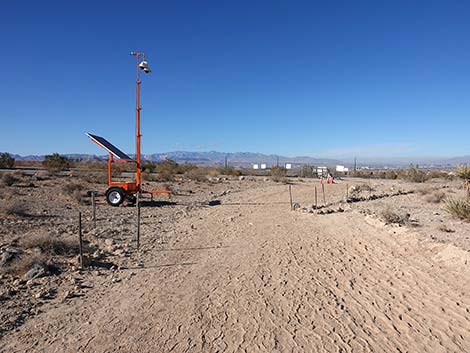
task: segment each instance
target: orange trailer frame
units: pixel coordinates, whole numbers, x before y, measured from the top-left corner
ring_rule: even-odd
[[[106,192],[106,198],[109,204],[113,206],[118,206],[123,202],[125,197],[132,200],[135,199],[134,195],[142,193],[147,193],[152,195],[157,194],[171,194],[172,190],[142,190],[141,157],[141,139],[140,114],[142,109],[140,103],[140,86],[141,84],[140,75],[141,70],[149,74],[150,70],[144,53],[135,52],[131,52],[131,55],[136,57],[136,136],[136,157],[135,161],[103,138],[95,135],[87,134],[90,139],[104,149],[109,152],[109,157],[107,166],[108,172],[108,189]],[[112,180],[112,163],[128,163],[131,162],[136,163],[135,181],[117,182]],[[121,159],[114,161],[114,155],[118,156]]]

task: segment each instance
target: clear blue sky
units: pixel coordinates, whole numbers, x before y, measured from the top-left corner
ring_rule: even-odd
[[[19,154],[72,153],[103,153],[84,134],[88,131],[104,136],[126,151],[134,151],[134,60],[128,55],[131,50],[145,51],[153,71],[142,83],[142,104],[143,152],[150,153],[177,150],[247,151],[280,154],[340,157],[353,156],[448,156],[470,154],[470,2],[461,0],[423,1],[168,1],[3,1],[0,7],[0,35],[2,50],[0,58],[0,150]]]

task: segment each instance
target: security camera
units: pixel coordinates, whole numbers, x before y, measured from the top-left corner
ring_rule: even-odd
[[[148,65],[148,62],[145,60],[144,60],[139,64],[139,68],[145,72],[146,73],[150,73],[151,71]]]

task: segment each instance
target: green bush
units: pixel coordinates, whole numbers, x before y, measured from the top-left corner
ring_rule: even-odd
[[[15,161],[15,159],[8,153],[0,153],[0,168],[13,168]]]
[[[45,156],[45,159],[42,164],[50,173],[54,173],[65,170],[71,167],[72,163],[71,163],[70,159],[57,153],[53,153],[55,154]]]

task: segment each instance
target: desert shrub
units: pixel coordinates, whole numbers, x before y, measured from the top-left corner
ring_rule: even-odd
[[[372,178],[374,175],[372,171],[366,170],[355,170],[357,171],[353,171],[352,174],[353,177],[364,178]]]
[[[83,187],[81,184],[75,183],[68,183],[63,186],[63,189],[64,193],[79,204],[83,202]]]
[[[24,249],[33,249],[37,248],[41,250],[41,253],[46,254],[51,256],[58,255],[72,255],[77,254],[79,249],[78,242],[71,239],[60,238],[60,237],[48,234],[41,234],[23,238],[20,242],[20,246]]]
[[[271,176],[273,181],[278,182],[286,181],[285,180],[285,178],[287,174],[287,169],[284,167],[278,166],[276,166],[271,168],[270,173]]]
[[[65,170],[71,167],[71,163],[70,159],[57,153],[53,153],[55,154],[45,156],[45,159],[42,164],[46,168],[48,172],[53,173],[57,173],[57,172]]]
[[[446,195],[443,191],[437,190],[432,193],[425,196],[425,200],[430,203],[439,203],[443,201],[445,199]]]
[[[435,188],[431,187],[422,187],[424,188],[417,189],[416,192],[423,196],[426,195],[431,194],[434,190],[435,192]]]
[[[357,184],[359,185],[354,185],[349,188],[349,196],[354,197],[359,197],[362,192],[370,192],[374,190],[370,185],[366,184]]]
[[[422,171],[419,170],[417,166],[410,165],[406,173],[405,178],[411,182],[422,183],[429,179],[426,173]]]
[[[303,165],[301,168],[300,175],[303,177],[309,178],[316,177],[316,170],[314,167],[307,165]]]
[[[198,167],[190,164],[179,164],[174,161],[170,159],[167,159],[157,164],[155,169],[158,175],[158,179],[165,181],[169,181],[174,180],[175,175],[180,174],[184,174],[189,171]]]
[[[205,168],[204,168],[206,172],[206,176],[207,175],[211,177],[216,177],[220,174],[220,170],[219,168],[207,167]]]
[[[5,272],[15,275],[23,275],[31,269],[35,265],[47,266],[48,262],[47,256],[43,254],[21,254],[18,258],[14,259],[8,267],[4,269],[4,273]]]
[[[80,184],[76,183],[68,183],[63,186],[63,191],[67,193],[68,194],[70,194],[78,190],[82,190],[83,188],[84,187]]]
[[[0,153],[0,168],[13,168],[15,161],[15,159],[8,153]]]
[[[107,184],[108,182],[108,177],[107,172],[103,171],[99,172],[82,172],[80,175],[80,179],[81,179],[86,182],[90,183],[103,184]]]
[[[389,206],[387,207],[381,211],[380,216],[385,223],[388,224],[393,224],[406,225],[410,223],[410,214],[406,213],[398,212],[395,211]]]
[[[149,162],[144,162],[146,163],[142,163],[141,166],[143,172],[153,173],[156,170],[157,166],[155,163]]]
[[[186,172],[185,175],[188,178],[192,180],[199,181],[206,181],[207,179],[207,171],[203,168],[195,168]]]
[[[396,171],[392,170],[387,170],[386,172],[385,170],[385,174],[384,178],[387,179],[392,179],[394,180],[398,178],[398,173]]]
[[[163,181],[169,181],[173,180],[175,175],[177,174],[178,168],[178,164],[172,160],[168,159],[157,164],[156,169],[156,170],[158,174],[158,178]]]
[[[2,209],[2,213],[6,215],[12,216],[23,217],[28,216],[28,214],[24,205],[24,204],[14,201],[12,202],[4,203]]]
[[[7,186],[11,186],[18,182],[20,180],[12,174],[10,173],[6,173],[2,175],[1,182],[2,184]]]
[[[226,167],[221,168],[217,171],[219,171],[219,174],[230,176],[238,176],[242,175],[241,171],[233,167],[228,166]]]
[[[427,177],[430,179],[443,179],[452,180],[453,176],[450,174],[444,171],[434,170],[432,170],[427,173]]]
[[[397,171],[393,170],[382,170],[377,173],[377,177],[383,179],[397,179],[399,175]]]
[[[464,220],[470,222],[470,200],[466,199],[462,199],[450,198],[445,201],[445,204],[444,209],[453,216],[462,220]]]
[[[466,165],[464,166],[460,166],[456,171],[457,176],[463,180],[465,191],[466,189],[467,198],[470,198],[470,166]]]

